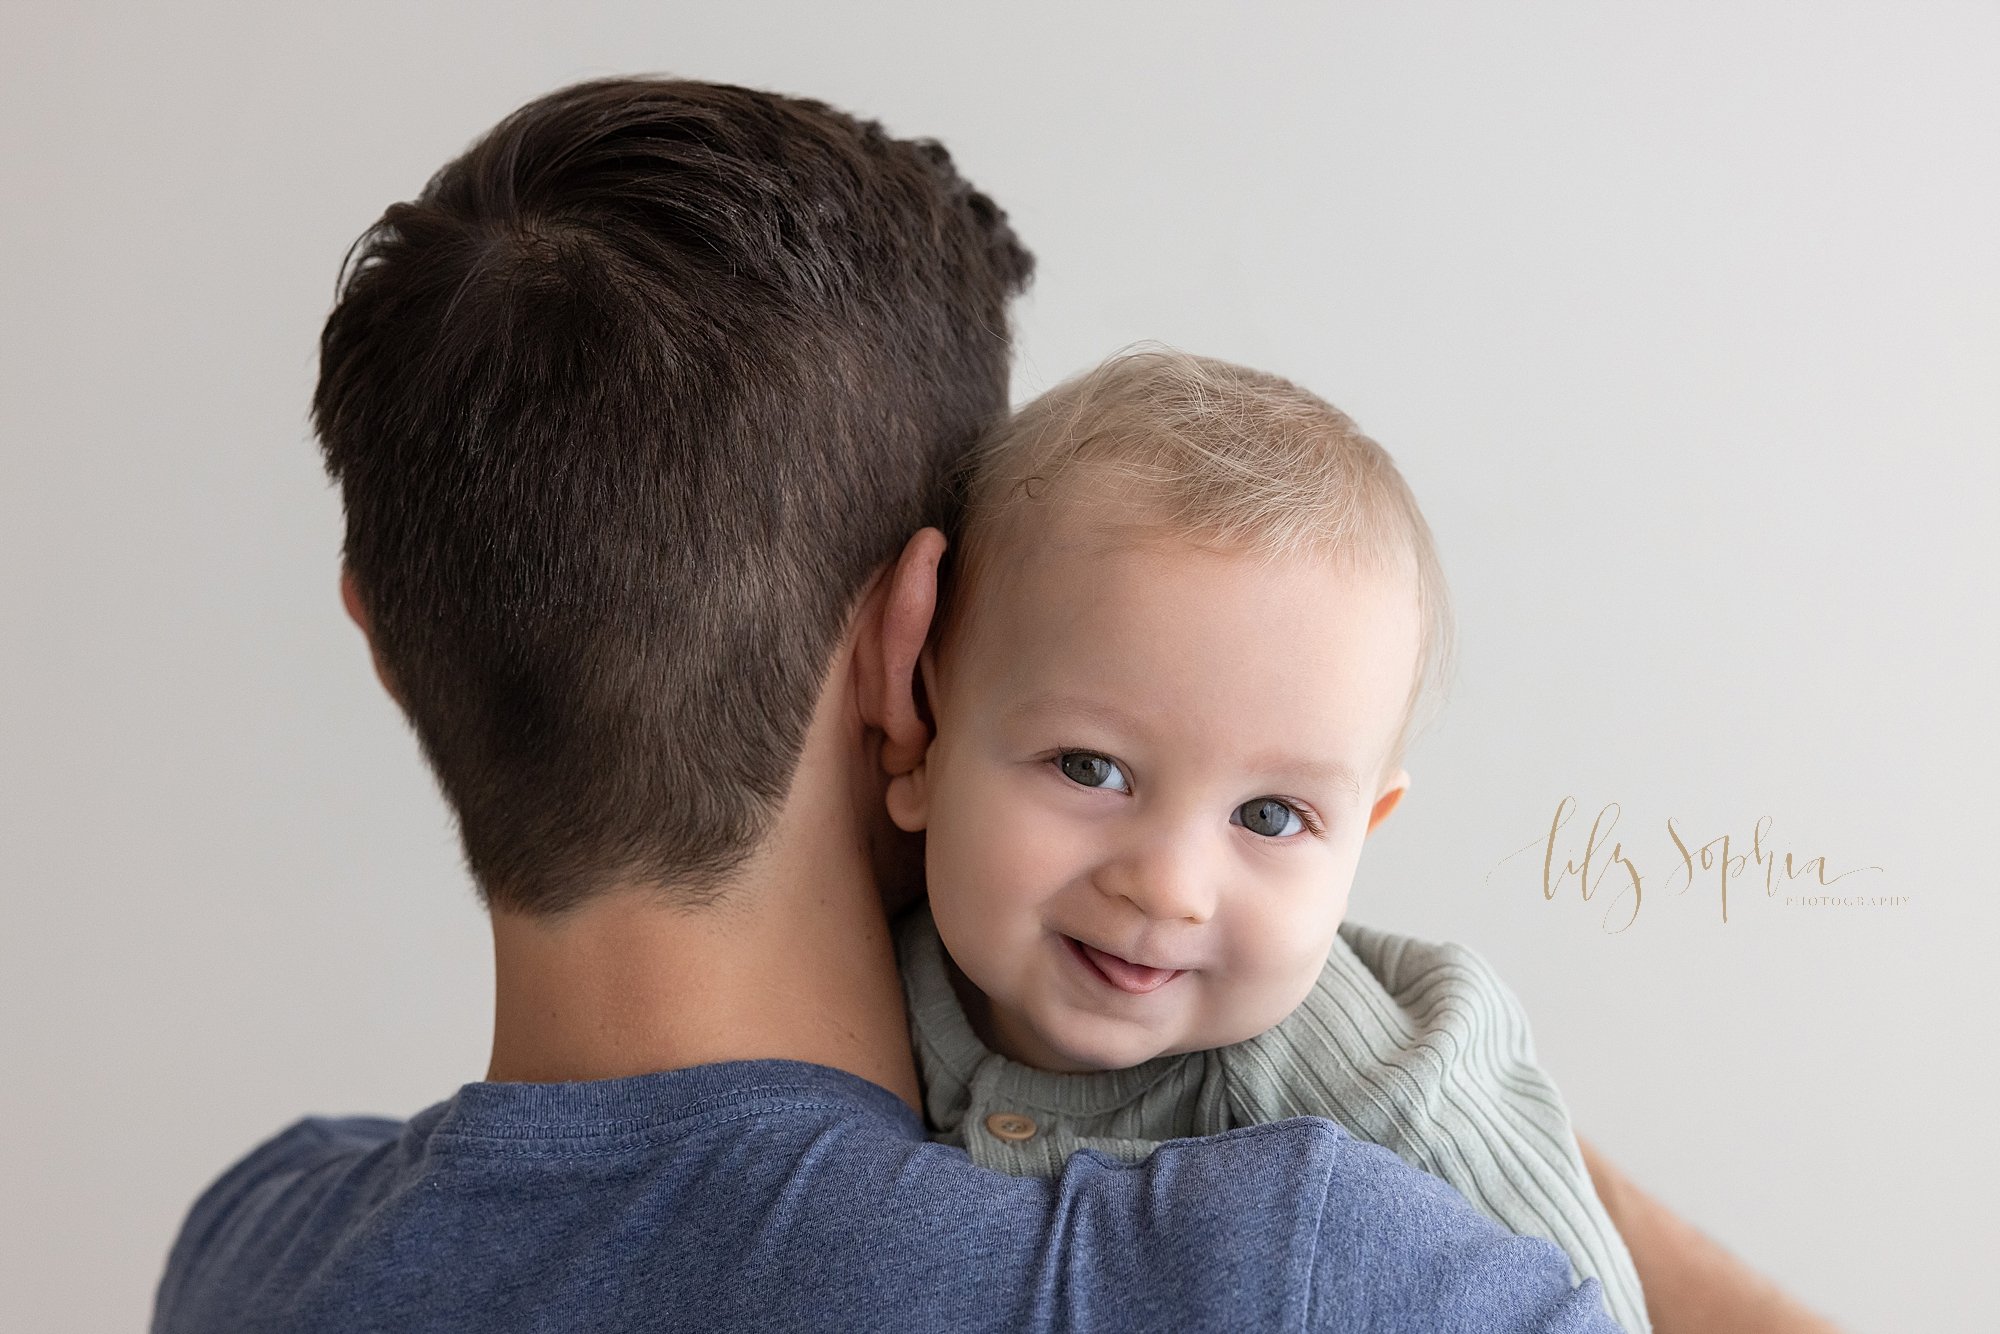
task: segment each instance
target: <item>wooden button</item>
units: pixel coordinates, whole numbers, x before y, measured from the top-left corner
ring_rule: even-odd
[[[1038,1126],[1033,1119],[1018,1113],[1001,1112],[989,1115],[985,1120],[986,1129],[996,1138],[1011,1142],[1021,1142],[1032,1138],[1038,1132]]]

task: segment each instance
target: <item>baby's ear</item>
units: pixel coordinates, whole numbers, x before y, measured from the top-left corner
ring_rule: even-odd
[[[1408,789],[1410,780],[1407,771],[1399,770],[1377,798],[1370,813],[1367,831],[1371,835],[1379,825],[1400,803]]]

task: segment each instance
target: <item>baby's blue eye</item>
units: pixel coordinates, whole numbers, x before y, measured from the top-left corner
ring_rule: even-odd
[[[1242,826],[1254,833],[1273,838],[1301,832],[1305,827],[1301,817],[1295,808],[1279,800],[1266,797],[1244,803],[1233,812],[1231,822]]]
[[[1117,791],[1129,790],[1129,785],[1117,764],[1106,757],[1089,752],[1069,751],[1057,756],[1057,764],[1066,777],[1082,786]]]

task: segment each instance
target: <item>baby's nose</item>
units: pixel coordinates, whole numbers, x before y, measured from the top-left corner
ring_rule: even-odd
[[[1105,868],[1105,890],[1134,904],[1146,916],[1156,920],[1204,923],[1214,915],[1216,899],[1214,875],[1206,860],[1183,846],[1155,844]]]

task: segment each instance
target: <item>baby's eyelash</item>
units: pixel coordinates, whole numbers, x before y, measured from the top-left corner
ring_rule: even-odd
[[[1268,799],[1277,801],[1286,806],[1298,815],[1307,832],[1316,836],[1325,836],[1325,826],[1309,807],[1295,799],[1274,795]]]

